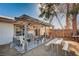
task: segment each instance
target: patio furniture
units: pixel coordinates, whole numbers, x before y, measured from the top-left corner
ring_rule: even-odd
[[[19,47],[20,45],[21,47],[21,43],[18,37],[14,37],[13,39],[13,43]]]
[[[56,41],[58,39],[52,39],[52,40],[45,44],[45,48],[48,52],[51,48],[51,44],[53,48],[53,46],[52,42]],[[51,54],[52,56],[52,53]]]
[[[53,43],[53,47],[55,44],[56,50],[56,54],[57,56],[59,52],[58,49],[59,49],[58,46],[61,45],[61,44],[63,40],[63,38],[56,38],[57,40],[51,43]]]
[[[29,39],[31,38],[27,39],[28,44],[31,40]]]
[[[63,46],[62,50],[64,51],[64,55],[67,56],[68,48],[69,46],[67,41],[63,41]]]
[[[44,45],[47,47],[51,44],[53,44],[53,47],[55,46],[57,50],[56,51],[56,55],[58,55],[58,45],[62,45],[61,44],[63,40],[62,38],[60,39],[61,38],[56,38],[52,40],[46,44]],[[55,48],[53,48],[53,49],[54,49]]]
[[[58,39],[53,39],[46,44],[45,45],[45,46],[49,46],[51,43],[56,41]]]
[[[42,38],[42,43],[44,43],[45,39],[46,38]]]

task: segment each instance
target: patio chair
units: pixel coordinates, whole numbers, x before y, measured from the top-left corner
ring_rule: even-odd
[[[62,41],[63,43],[63,38],[56,38],[56,40],[57,41],[53,42],[54,49],[55,47],[56,55],[59,55],[59,46],[61,46]]]
[[[68,50],[68,46],[69,48],[68,42],[64,41],[62,42],[63,48],[62,49],[65,56],[67,56]]]
[[[60,46],[63,40],[62,38],[60,39],[56,38],[50,41],[46,44],[45,45],[45,46],[48,51],[48,47],[52,44],[52,48],[54,48],[52,50],[54,54],[52,55],[58,55],[59,53],[58,48],[59,50],[58,46],[59,48],[59,44]]]

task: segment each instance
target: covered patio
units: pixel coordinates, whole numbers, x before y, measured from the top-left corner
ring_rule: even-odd
[[[50,24],[42,22],[37,19],[35,19],[31,17],[26,15],[21,15],[23,16],[17,17],[15,18],[16,22],[14,24],[14,38],[13,42],[16,43],[13,45],[17,46],[16,45],[20,48],[16,48],[16,49],[20,51],[23,50],[21,51],[26,51],[36,47],[41,44],[47,41],[46,37],[47,38],[51,38],[50,37],[49,33],[51,28],[52,31],[53,27],[53,26],[50,25]],[[20,50],[19,50],[19,49],[20,49]]]

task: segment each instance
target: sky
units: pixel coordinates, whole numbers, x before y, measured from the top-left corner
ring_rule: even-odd
[[[37,9],[36,5],[37,6],[36,4],[28,3],[0,3],[0,15],[5,16],[14,17],[21,16],[23,14],[29,15],[37,18],[38,15],[37,14],[36,7]]]
[[[33,17],[41,20],[41,19],[43,19],[38,17],[40,13],[39,9],[38,4],[32,3],[0,3],[0,16],[4,16],[11,17],[12,18],[22,16],[20,15],[25,14]],[[60,29],[61,28],[60,25],[56,19],[55,17],[53,21],[52,20],[52,24],[53,24],[55,29]],[[66,22],[65,24],[66,17],[63,17],[62,20],[60,16],[61,22],[62,24],[65,29]],[[77,17],[78,19],[79,19],[79,17]],[[79,22],[79,20],[77,21]]]

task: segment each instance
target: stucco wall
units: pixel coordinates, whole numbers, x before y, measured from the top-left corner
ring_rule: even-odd
[[[12,42],[14,33],[14,28],[13,24],[8,23],[4,23],[0,22],[0,45],[7,44],[11,42]]]

